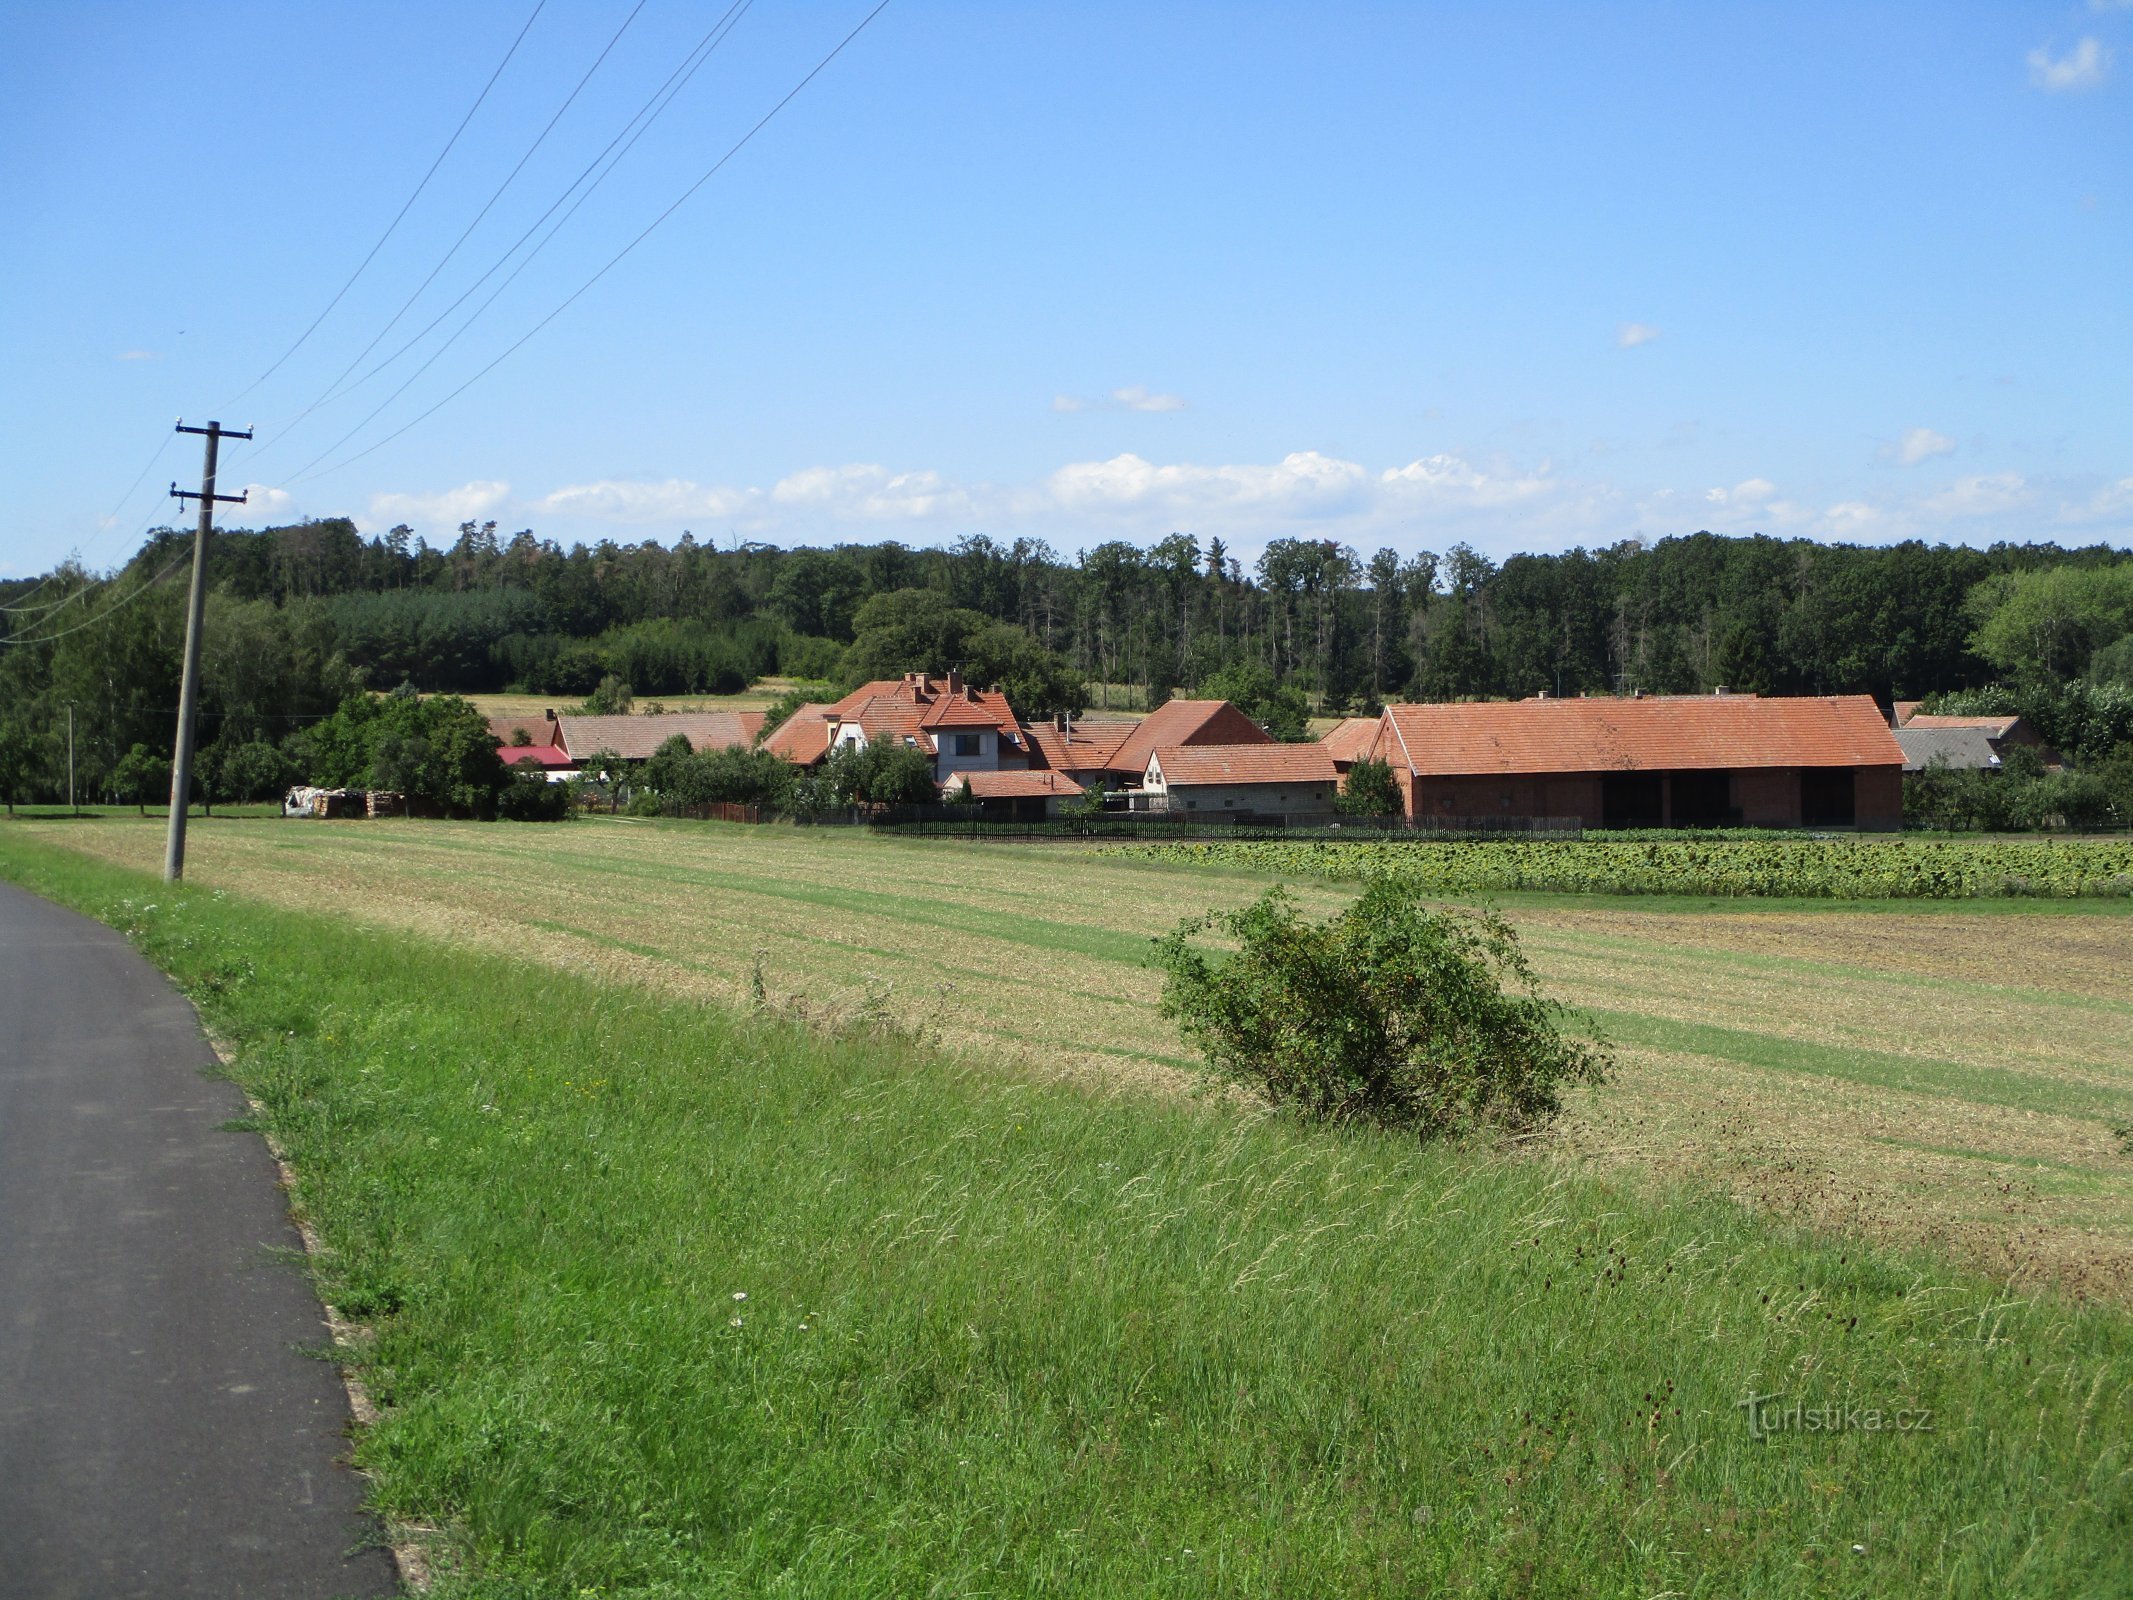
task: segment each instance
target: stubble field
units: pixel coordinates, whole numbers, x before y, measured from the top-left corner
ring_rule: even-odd
[[[1785,1216],[1935,1249],[2028,1286],[2051,1282],[2078,1295],[2133,1300],[2133,1156],[2118,1128],[2133,1122],[2133,920],[2122,903],[1862,906],[1515,897],[1504,903],[1550,991],[1591,1013],[1621,1052],[1619,1081],[1576,1102],[1551,1144],[1567,1160],[1723,1191]],[[1203,1080],[1156,1007],[1160,979],[1145,963],[1150,940],[1181,916],[1245,902],[1277,879],[1272,874],[1121,859],[1072,848],[896,840],[846,830],[593,820],[562,826],[238,821],[195,824],[188,873],[196,884],[279,905],[435,937],[683,996],[746,1002],[760,988],[778,1008],[835,1018],[877,1012],[970,1057],[1127,1089],[1191,1093]],[[113,819],[29,826],[46,839],[118,863],[149,867],[160,857],[160,827]],[[1351,890],[1306,881],[1294,887],[1307,908],[1330,910]]]

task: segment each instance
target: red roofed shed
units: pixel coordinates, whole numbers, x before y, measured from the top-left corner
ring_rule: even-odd
[[[1573,699],[1388,706],[1377,752],[1391,763],[1410,817],[1520,816],[1577,818],[1594,827],[1717,824],[1900,827],[1902,752],[1876,703],[1868,696],[1762,698],[1748,695]]]

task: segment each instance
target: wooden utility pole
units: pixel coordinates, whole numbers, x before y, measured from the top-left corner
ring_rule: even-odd
[[[219,441],[224,437],[251,440],[252,431],[225,430],[212,419],[204,429],[177,424],[177,432],[204,435],[205,449],[202,488],[196,494],[171,485],[170,494],[182,503],[189,498],[199,499],[200,505],[189,598],[164,869],[166,882],[182,879],[195,738],[195,726],[208,545],[212,533],[213,507],[217,502],[245,504],[248,495],[228,496],[215,493]]]

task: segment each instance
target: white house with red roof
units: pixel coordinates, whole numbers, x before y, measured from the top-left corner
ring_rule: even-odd
[[[919,673],[864,684],[834,703],[801,706],[765,740],[764,748],[800,766],[815,766],[839,748],[865,748],[885,741],[921,752],[932,763],[936,780],[944,785],[967,774],[1028,771],[1032,746],[1001,691],[972,689],[953,671],[941,676]]]

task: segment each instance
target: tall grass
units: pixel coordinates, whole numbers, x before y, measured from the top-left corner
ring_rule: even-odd
[[[323,1234],[322,1291],[377,1332],[361,1363],[385,1414],[359,1447],[390,1517],[436,1528],[447,1594],[881,1594],[2124,1594],[2133,1584],[2133,1325],[2119,1311],[2007,1296],[1930,1264],[1778,1230],[1716,1202],[1654,1205],[1539,1161],[1302,1128],[1218,1105],[1087,1094],[959,1065],[901,1038],[826,1034],[151,882],[0,830],[0,871],[123,926],[197,998],[300,1175],[296,1199]],[[1931,1430],[1750,1434],[1741,1399],[1931,1412]]]

